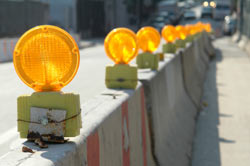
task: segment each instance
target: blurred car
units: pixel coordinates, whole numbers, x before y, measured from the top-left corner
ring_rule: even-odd
[[[183,19],[186,20],[192,20],[196,19],[196,15],[194,11],[189,10],[185,12],[183,16]]]
[[[194,0],[187,0],[187,4],[191,7],[194,7],[195,5],[195,4]]]
[[[160,32],[161,32],[162,28],[166,25],[172,24],[171,23],[171,21],[165,17],[161,16],[157,16],[159,17],[155,17],[151,22],[150,25],[154,27]]]
[[[177,16],[174,12],[169,12],[169,16],[168,17],[172,24],[174,25],[178,24],[178,22],[180,18],[181,17]]]
[[[205,18],[208,17],[212,18],[213,16],[213,8],[211,7],[203,7],[201,13],[201,18]]]
[[[203,7],[210,7],[215,8],[216,6],[216,2],[212,0],[207,0],[203,2]]]
[[[216,6],[213,11],[213,18],[219,20],[221,20],[225,18],[225,16],[230,15],[231,10],[230,7],[230,3],[223,2],[221,1],[222,2],[217,2]]]
[[[223,27],[223,33],[226,35],[232,35],[234,32],[235,34],[237,22],[236,19],[231,16],[226,16],[224,20]]]

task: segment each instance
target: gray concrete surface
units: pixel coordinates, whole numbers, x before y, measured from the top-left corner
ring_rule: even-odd
[[[30,142],[26,142],[22,139],[18,139],[12,146],[10,151],[6,154],[0,157],[0,166],[14,166],[18,165],[23,166],[29,165],[46,166],[83,166],[92,165],[113,166],[124,165],[121,163],[129,163],[132,165],[146,165],[146,163],[151,166],[155,165],[152,157],[148,123],[144,102],[144,96],[142,92],[143,88],[140,82],[135,90],[105,90],[103,93],[96,96],[84,104],[82,106],[82,115],[83,127],[79,136],[70,138],[69,142],[62,144],[49,144],[48,149],[43,149],[39,148]],[[26,146],[32,149],[36,153],[25,153],[21,152],[22,146]],[[124,153],[128,153],[129,157],[124,157]],[[114,94],[115,98],[112,96],[103,94]]]
[[[145,89],[146,99],[146,103],[151,131],[152,144],[154,148],[153,152],[157,165],[161,165],[182,166],[189,165],[191,156],[192,143],[195,127],[195,118],[197,111],[196,107],[194,105],[184,89],[181,59],[181,52],[173,56],[169,55],[165,62],[161,62],[158,73],[151,72],[144,70],[139,71],[138,76],[139,80],[143,83]]]
[[[239,49],[236,44],[232,43],[231,38],[220,38],[214,42],[214,46],[220,49],[216,49],[217,56],[210,64],[204,91],[203,107],[198,118],[195,142],[193,152],[193,157],[192,166],[250,166],[250,132],[249,128],[250,124],[250,112],[249,114],[250,106],[249,104],[250,92],[249,84],[250,80],[250,63],[248,55]]]

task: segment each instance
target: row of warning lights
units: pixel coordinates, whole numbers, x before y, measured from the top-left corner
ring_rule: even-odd
[[[49,25],[44,25],[35,27],[26,32],[19,40],[16,45],[13,54],[13,60],[16,72],[23,82],[36,91],[59,91],[73,79],[78,69],[80,59],[78,46],[72,37],[65,31],[57,27]],[[137,56],[139,48],[144,52],[152,53],[160,46],[161,35],[163,36],[167,43],[173,43],[178,40],[184,40],[189,37],[204,31],[208,32],[212,31],[211,25],[199,22],[196,24],[183,26],[179,25],[175,27],[170,25],[165,26],[162,30],[161,34],[153,27],[143,27],[136,34],[132,31],[126,28],[118,28],[111,31],[106,37],[104,42],[105,50],[109,58],[110,58],[117,64],[128,64],[131,60]]]

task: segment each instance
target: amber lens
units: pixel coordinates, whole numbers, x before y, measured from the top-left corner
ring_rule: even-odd
[[[180,25],[179,25],[177,26],[176,27],[176,31],[178,35],[178,38],[182,40],[185,40],[187,36],[187,32],[184,26]]]
[[[175,27],[171,25],[169,25],[165,26],[162,30],[162,35],[163,37],[166,41],[167,42],[171,43],[175,41],[177,36],[176,32]]]
[[[205,28],[206,32],[212,32],[211,24],[207,23],[206,25],[205,23]]]
[[[109,58],[110,58],[117,64],[127,64],[136,56],[138,52],[138,48],[137,43],[136,34],[132,31],[126,28],[119,28],[112,30],[106,37],[104,42],[105,50]]]
[[[145,52],[154,52],[158,47],[160,43],[161,38],[160,34],[155,28],[151,27],[142,27],[137,33],[137,39],[139,47]]]
[[[54,26],[45,25],[35,27],[28,31],[21,37],[16,46],[14,52],[14,65],[17,73],[24,83],[36,91],[58,91],[70,82],[73,78],[78,70],[80,57],[79,56],[79,50],[77,45],[73,38],[65,31],[59,28]]]

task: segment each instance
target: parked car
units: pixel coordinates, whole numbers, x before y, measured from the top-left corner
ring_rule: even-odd
[[[189,10],[185,12],[183,18],[185,20],[192,20],[196,19],[196,15],[194,11]]]
[[[234,32],[235,34],[237,22],[236,19],[231,16],[226,16],[224,20],[223,27],[223,33],[226,35],[232,35]]]
[[[218,2],[217,1],[216,6],[213,11],[213,18],[219,20],[221,20],[225,18],[225,16],[230,15],[231,10],[230,7],[230,3],[228,3],[220,1],[221,2]]]
[[[167,1],[160,1],[157,5],[157,11],[159,11],[168,12],[169,16],[169,18],[173,24],[177,24],[179,20],[180,20],[183,13],[178,6],[177,0],[169,0]]]
[[[212,0],[205,0],[207,1],[203,1],[203,7],[210,7],[215,8],[216,6],[216,2]]]
[[[208,17],[212,18],[213,16],[213,8],[211,7],[203,7],[202,10],[201,14],[201,18],[205,18]]]
[[[162,16],[157,16],[159,17],[155,17],[150,24],[150,25],[154,27],[160,32],[161,32],[162,28],[166,25],[167,25],[171,24],[170,20]]]

